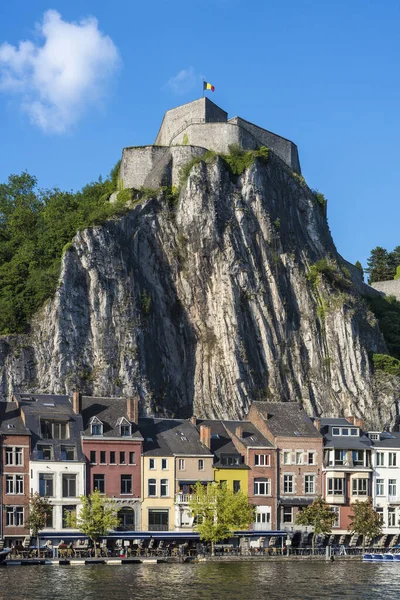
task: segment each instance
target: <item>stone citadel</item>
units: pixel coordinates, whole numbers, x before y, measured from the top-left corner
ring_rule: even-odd
[[[146,187],[155,189],[162,186],[178,185],[180,169],[193,158],[204,154],[208,150],[228,154],[230,146],[237,145],[244,150],[255,150],[263,146],[267,147],[277,155],[292,171],[301,174],[297,147],[293,142],[253,124],[239,117],[228,118],[227,113],[206,97],[194,101],[169,110],[165,114],[154,145],[124,148],[120,170],[120,186],[124,188],[135,188]]]

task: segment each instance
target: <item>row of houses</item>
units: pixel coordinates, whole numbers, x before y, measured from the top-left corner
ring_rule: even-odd
[[[371,498],[384,519],[383,542],[397,543],[399,538],[400,480],[400,433],[364,432],[362,420],[352,417],[333,419],[310,419],[298,403],[254,402],[245,420],[163,419],[139,417],[139,398],[95,398],[74,392],[72,396],[15,394],[12,402],[0,402],[0,538],[7,544],[18,544],[29,533],[25,525],[30,494],[37,492],[49,498],[53,508],[41,538],[54,540],[74,537],[78,532],[68,528],[66,514],[79,509],[80,496],[90,494],[96,489],[116,502],[120,526],[110,536],[138,537],[149,533],[184,538],[193,534],[193,519],[189,506],[194,483],[224,482],[235,492],[242,490],[255,507],[255,519],[247,532],[256,543],[269,542],[276,536],[289,536],[295,544],[307,543],[310,531],[296,524],[297,512],[322,495],[336,513],[331,542],[349,543],[348,529],[352,501]]]

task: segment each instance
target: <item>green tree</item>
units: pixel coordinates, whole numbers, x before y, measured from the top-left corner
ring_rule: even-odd
[[[249,504],[247,497],[240,491],[236,493],[229,489],[226,484],[219,485],[214,482],[205,486],[197,482],[193,492],[192,498],[189,507],[195,520],[194,528],[200,533],[200,539],[211,543],[211,554],[214,555],[214,551],[215,543],[229,537],[230,534],[236,530],[247,529],[249,525],[254,519],[255,508]]]
[[[66,526],[79,529],[79,531],[90,538],[94,545],[96,557],[97,553],[97,542],[100,537],[105,536],[112,530],[118,527],[119,523],[115,501],[111,498],[107,498],[101,495],[97,488],[93,493],[88,496],[80,496],[81,508],[78,514],[74,513],[67,513],[66,518]]]
[[[400,246],[396,246],[389,254],[389,264],[391,269],[394,273],[392,278],[395,278],[397,269],[400,265]]]
[[[381,534],[383,522],[381,516],[373,508],[371,500],[365,501],[360,501],[356,500],[352,505],[352,511],[353,513],[349,518],[351,522],[348,529],[351,534],[362,535],[362,551],[365,552],[365,546],[366,538],[371,539]]]
[[[317,535],[322,534],[327,535],[331,533],[331,530],[336,517],[330,506],[320,497],[319,497],[314,500],[312,504],[308,506],[298,513],[296,520],[296,524],[313,527],[312,548],[313,554],[315,550],[315,539]]]
[[[29,500],[28,513],[25,524],[31,529],[33,537],[37,538],[36,539],[38,557],[40,548],[39,541],[39,533],[45,528],[48,516],[52,510],[52,506],[46,496],[42,497],[36,492],[30,496]]]
[[[360,261],[356,261],[355,265],[361,272],[363,279],[364,277],[364,270]]]
[[[396,280],[400,279],[400,265],[398,265],[396,269],[396,273],[394,277],[394,280]]]
[[[371,254],[367,261],[368,267],[365,271],[369,274],[368,283],[372,283],[376,281],[381,281],[393,279],[394,274],[388,251],[382,247],[378,246],[371,251]]]

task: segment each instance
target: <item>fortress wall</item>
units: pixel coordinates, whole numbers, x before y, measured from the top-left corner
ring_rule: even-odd
[[[146,176],[154,169],[155,165],[169,153],[169,147],[146,146],[144,147],[138,147],[124,148],[122,156],[119,179],[123,181],[124,188],[139,188],[145,184]]]
[[[271,149],[294,171],[301,174],[301,170],[300,165],[297,147],[293,142],[257,126],[239,117],[235,117],[229,120],[229,123],[236,124],[246,130],[261,142],[261,144]]]
[[[207,152],[206,148],[191,146],[181,146],[171,147],[170,150],[172,158],[172,179],[171,184],[177,187],[179,184],[180,174],[182,167],[195,157],[201,156]]]
[[[238,144],[245,149],[256,149],[259,145],[254,138],[247,131],[243,130],[237,126],[229,123],[205,123],[203,124],[191,124],[175,138],[173,139],[172,144],[183,144],[183,140],[186,133],[189,144],[202,147],[222,153],[229,153],[229,146],[233,144]]]
[[[191,120],[195,120],[204,122],[209,121],[222,123],[227,121],[227,113],[220,108],[207,98],[204,97],[192,102],[188,103],[167,111],[164,116],[164,118],[155,141],[155,145],[162,145],[167,146],[171,143],[171,139],[187,121],[188,124]]]
[[[391,295],[396,297],[396,299],[400,301],[400,279],[398,280],[392,280],[386,281],[374,282],[370,285],[374,288],[385,295]]]

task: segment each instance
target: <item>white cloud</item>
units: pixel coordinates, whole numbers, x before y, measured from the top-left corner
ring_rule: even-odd
[[[107,86],[120,63],[118,51],[111,38],[99,31],[97,19],[91,17],[84,19],[77,23],[70,23],[63,20],[57,11],[51,10],[44,13],[43,20],[36,28],[43,45],[27,41],[21,41],[17,48],[7,43],[0,44],[0,90],[16,93],[21,96],[21,107],[29,116],[32,122],[47,132],[63,133],[71,128],[89,107],[100,104],[104,97]]]
[[[176,94],[181,95],[186,93],[198,86],[200,87],[203,79],[202,75],[196,74],[194,69],[192,66],[178,72],[176,75],[170,78],[166,85]]]

